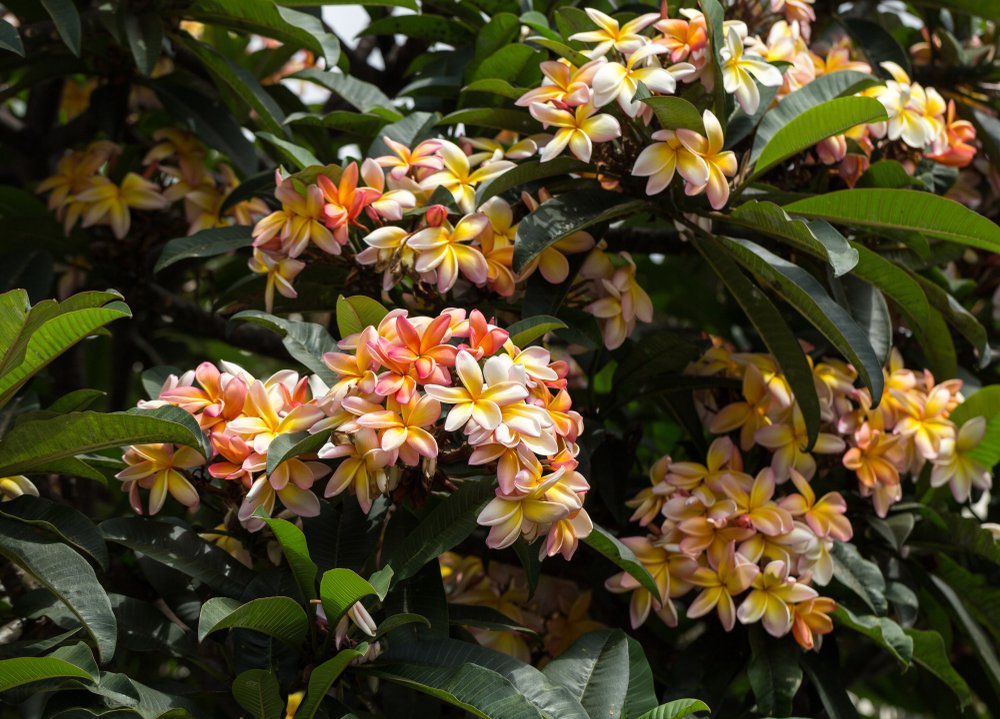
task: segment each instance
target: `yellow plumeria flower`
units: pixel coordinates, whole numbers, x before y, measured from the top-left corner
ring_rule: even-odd
[[[414,268],[419,273],[436,273],[436,282],[438,290],[443,293],[451,289],[457,281],[460,273],[475,284],[480,285],[486,282],[489,268],[482,252],[468,243],[483,234],[490,222],[484,214],[471,214],[464,217],[453,227],[447,222],[435,227],[428,227],[413,234],[407,241],[407,246],[416,253]]]
[[[474,211],[475,199],[475,188],[478,184],[495,177],[514,167],[514,163],[507,160],[497,160],[482,165],[473,172],[468,156],[454,143],[441,141],[438,153],[443,161],[444,167],[425,178],[420,184],[423,189],[432,191],[440,185],[448,190],[462,211],[468,213]]]
[[[771,466],[774,470],[778,482],[785,482],[789,477],[792,469],[796,470],[807,479],[811,479],[816,473],[816,462],[812,454],[804,450],[808,442],[808,437],[804,419],[800,411],[796,406],[788,423],[777,423],[758,429],[754,434],[756,442],[773,451]],[[820,454],[830,454],[843,452],[846,443],[836,435],[820,432],[811,451]]]
[[[887,81],[884,87],[873,88],[869,92],[883,104],[889,117],[885,128],[886,136],[891,140],[901,139],[909,146],[917,149],[925,147],[933,141],[936,135],[935,127],[928,119],[927,94],[923,87],[917,83],[912,82],[906,72],[896,64],[888,61],[880,64],[893,76],[894,81]]]
[[[621,128],[617,119],[608,114],[597,114],[597,109],[591,102],[569,110],[560,109],[551,105],[539,103],[532,103],[529,108],[530,113],[546,127],[554,127],[558,129],[542,150],[540,160],[544,162],[555,158],[568,146],[573,155],[583,162],[589,162],[592,154],[594,142],[606,142],[621,136]]]
[[[0,477],[0,501],[4,502],[12,500],[23,495],[39,496],[38,490],[34,485],[27,477],[20,475],[14,476]]]
[[[696,568],[689,578],[690,583],[703,589],[689,607],[687,613],[688,618],[697,618],[705,615],[715,609],[724,628],[729,632],[734,627],[737,616],[737,612],[733,598],[746,590],[754,581],[760,571],[757,565],[752,563],[735,551],[731,544],[717,564]],[[712,562],[711,554],[708,561]]]
[[[286,707],[285,719],[294,719],[305,697],[306,692],[301,690],[296,692],[289,694]]]
[[[657,44],[650,44],[642,47],[631,54],[624,64],[613,62],[603,63],[594,75],[592,83],[593,91],[592,102],[599,108],[616,100],[623,111],[632,118],[652,112],[652,108],[636,98],[639,82],[643,83],[651,92],[663,94],[673,94],[676,89],[677,79],[695,75],[696,69],[691,63],[682,62],[663,69],[652,56],[667,53],[667,48]]]
[[[605,55],[613,48],[627,56],[649,42],[649,38],[638,33],[661,18],[659,13],[647,13],[634,18],[622,25],[615,19],[600,11],[592,8],[585,8],[585,12],[599,29],[574,34],[568,39],[597,44],[587,55],[594,59]]]
[[[179,470],[191,469],[204,464],[205,460],[198,452],[189,447],[175,447],[171,444],[147,444],[130,446],[122,458],[129,466],[114,476],[124,482],[123,488],[128,492],[134,509],[141,514],[141,506],[138,499],[138,487],[150,489],[149,514],[155,514],[162,509],[168,493],[188,508],[197,507],[200,500],[197,490]]]
[[[675,173],[679,173],[684,180],[693,185],[700,186],[706,185],[710,176],[709,168],[704,159],[684,146],[674,130],[664,129],[653,133],[652,138],[657,141],[642,150],[632,169],[633,174],[642,177],[648,177],[646,192],[649,196],[664,191],[674,177]]]
[[[791,630],[793,621],[792,605],[814,599],[818,596],[816,590],[788,576],[788,565],[782,561],[772,561],[753,579],[751,591],[739,608],[737,615],[741,623],[748,624],[761,620],[766,631],[774,637],[782,637]]]
[[[445,424],[445,430],[451,432],[462,428],[471,420],[483,429],[491,431],[501,424],[503,418],[500,407],[528,397],[528,390],[521,384],[508,379],[509,375],[502,371],[498,356],[487,361],[483,369],[469,352],[462,350],[456,354],[455,369],[460,385],[452,387],[430,384],[424,386],[427,394],[451,406]]]
[[[738,103],[747,114],[752,115],[757,111],[760,101],[760,95],[755,80],[764,86],[777,87],[783,83],[783,77],[780,70],[757,55],[746,53],[743,42],[737,30],[731,27],[727,33],[725,46],[720,50],[721,67],[725,91],[730,94],[735,94]]]
[[[106,224],[110,226],[115,237],[122,240],[128,232],[131,221],[129,209],[163,209],[169,205],[169,201],[162,195],[159,187],[135,173],[128,173],[119,186],[106,177],[101,176],[93,177],[88,184],[88,188],[76,196],[76,200],[88,206],[83,212],[82,226],[87,227],[97,224]]]

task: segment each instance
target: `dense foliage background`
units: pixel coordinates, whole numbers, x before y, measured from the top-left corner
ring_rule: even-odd
[[[348,6],[316,0],[21,0],[0,7],[0,555],[0,713],[25,717],[589,717],[990,717],[1000,704],[1000,509],[988,486],[1000,453],[1000,398],[991,346],[996,337],[1000,194],[1000,4],[995,0],[898,3],[767,0],[637,3],[494,0],[376,0]]]

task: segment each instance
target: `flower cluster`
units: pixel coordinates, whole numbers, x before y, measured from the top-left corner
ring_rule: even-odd
[[[199,493],[187,473],[207,464],[199,480],[206,486],[212,479],[233,482],[244,490],[237,517],[252,531],[263,526],[256,512],[272,514],[278,501],[295,516],[316,516],[321,503],[312,486],[331,472],[330,461],[337,462],[322,494],[327,498],[349,490],[367,513],[377,497],[388,495],[416,473],[433,482],[439,463],[464,459],[472,466],[496,466],[497,495],[479,515],[479,523],[490,528],[487,546],[505,548],[522,535],[530,542],[544,535],[540,555],[570,557],[592,526],[583,504],[590,485],[576,469],[577,439],[583,424],[565,388],[566,367],[541,346],[517,348],[506,331],[488,322],[481,312],[450,309],[435,317],[411,316],[404,310],[393,310],[379,323],[341,341],[340,350],[323,356],[335,380],[330,384],[285,369],[262,381],[231,362],[218,367],[207,362],[182,376],[170,376],[156,399],[142,404],[149,408],[173,404],[191,413],[208,437],[214,454],[207,461],[191,448],[160,444],[130,446],[123,457],[128,467],[118,474],[136,512],[142,512],[140,489],[150,490],[149,513],[159,512],[168,494],[189,508],[199,505]],[[314,458],[289,457],[268,472],[268,450],[279,435],[305,431],[329,437]]]
[[[909,473],[914,480],[929,461],[932,487],[949,484],[957,501],[967,501],[972,487],[987,489],[992,482],[988,470],[972,455],[987,426],[980,416],[957,428],[947,417],[962,400],[958,379],[936,384],[928,371],[921,376],[905,368],[895,349],[885,371],[886,389],[876,408],[867,389],[855,387],[856,370],[840,360],[828,359],[813,364],[813,376],[821,408],[821,429],[811,450],[801,410],[775,359],[771,355],[735,352],[719,341],[687,370],[693,374],[739,381],[740,393],[733,399],[728,392],[705,391],[698,393],[698,411],[708,430],[716,436],[703,462],[661,458],[650,470],[650,485],[628,502],[646,535],[623,538],[654,579],[660,596],[655,596],[624,572],[609,579],[606,586],[613,592],[631,592],[631,622],[638,627],[653,611],[671,627],[678,621],[674,599],[698,592],[686,609],[688,617],[699,617],[715,610],[725,628],[761,620],[765,630],[776,637],[790,632],[806,650],[815,647],[818,636],[833,630],[829,616],[837,605],[817,591],[832,579],[834,542],[848,542],[854,535],[843,494],[833,491],[818,497],[812,485],[814,479],[846,468],[856,475],[861,496],[870,496],[880,517],[901,497],[901,475]],[[758,447],[765,449],[765,467],[746,468],[743,456]]]
[[[580,636],[604,626],[590,617],[591,591],[583,591],[572,582],[545,575],[540,576],[536,592],[530,594],[526,574],[521,568],[492,561],[486,567],[479,557],[446,552],[439,559],[441,573],[448,602],[454,605],[487,607],[508,618],[517,629],[488,628],[468,626],[468,630],[480,644],[530,663],[533,653],[543,653],[536,666],[540,666],[563,652]]]
[[[182,201],[189,234],[208,228],[237,224],[248,225],[267,212],[267,206],[259,199],[244,200],[222,210],[225,199],[239,184],[231,167],[222,162],[216,163],[214,172],[209,166],[207,148],[190,133],[171,128],[164,128],[153,133],[154,144],[142,161],[144,173],[127,172],[120,180],[116,179],[116,161],[122,154],[121,146],[105,140],[95,141],[83,149],[69,152],[58,162],[55,174],[40,182],[35,191],[49,194],[48,206],[62,223],[67,234],[79,223],[84,227],[107,225],[116,239],[124,239],[132,225],[132,210],[162,210]]]

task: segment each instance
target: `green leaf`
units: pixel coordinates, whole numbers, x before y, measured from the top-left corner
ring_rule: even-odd
[[[579,68],[591,60],[587,56],[556,39],[542,36],[532,36],[526,39],[528,42],[545,48],[568,60]]]
[[[971,699],[972,695],[970,688],[962,677],[954,668],[950,662],[944,642],[940,634],[935,631],[912,629],[905,629],[906,634],[913,640],[913,661],[928,671],[942,681],[952,690],[963,705],[967,704]]]
[[[652,108],[661,126],[666,129],[678,129],[682,128],[692,130],[702,135],[706,133],[702,115],[696,107],[682,98],[674,96],[652,96],[640,100]]]
[[[901,664],[902,669],[906,669],[912,660],[913,652],[913,641],[896,622],[888,618],[869,615],[865,616],[858,616],[845,607],[839,605],[832,615],[837,624],[851,629],[866,636],[891,655]]]
[[[118,623],[119,643],[125,650],[135,652],[160,652],[180,657],[193,655],[197,650],[189,631],[182,628],[168,619],[165,613],[151,603],[127,596],[111,593],[109,597]]]
[[[373,21],[357,35],[360,37],[374,35],[398,35],[434,42],[442,42],[456,47],[470,43],[474,37],[470,29],[456,20],[434,15],[406,15],[404,16],[392,16]]]
[[[367,650],[368,644],[363,642],[354,649],[343,649],[334,657],[315,667],[310,674],[306,696],[295,715],[297,719],[313,719],[324,698],[335,681],[354,660],[363,656]]]
[[[387,559],[394,572],[393,581],[394,585],[414,575],[426,564],[457,545],[469,536],[477,527],[477,515],[495,495],[495,482],[488,478],[468,478],[459,489],[441,501],[422,517],[418,525],[409,535],[406,543]]]
[[[407,644],[395,644],[375,663],[365,668],[367,672],[391,682],[412,688],[463,709],[482,719],[502,716],[523,719],[544,719],[549,717],[563,719],[589,719],[587,712],[566,689],[553,683],[542,673],[530,666],[508,656],[473,644],[454,640],[426,640]]]
[[[319,19],[309,14],[291,9],[277,6],[270,0],[196,0],[184,13],[194,20],[272,38],[292,46],[304,48],[325,59],[327,68],[336,66],[340,53],[339,44],[335,36],[327,31]]]
[[[58,398],[47,408],[49,412],[64,413],[85,410],[96,401],[106,396],[108,394],[100,390],[92,389],[78,389],[70,392]]]
[[[885,365],[892,347],[893,335],[892,319],[886,300],[878,289],[852,276],[846,276],[840,280],[852,316],[858,324],[866,333],[877,358]]]
[[[0,442],[0,476],[42,471],[57,465],[59,461],[97,450],[128,445],[158,442],[182,444],[195,448],[205,456],[211,456],[211,451],[203,434],[191,415],[178,407],[166,406],[151,410],[135,409],[122,413],[75,412],[46,419],[29,421],[19,424],[7,433]]]
[[[543,673],[550,681],[567,689],[580,703],[592,719],[603,717],[609,719],[624,717],[623,710],[629,687],[629,660],[626,636],[623,631],[607,629],[590,632],[580,637],[566,650],[544,667]]]
[[[125,32],[128,44],[138,69],[141,74],[147,77],[151,75],[161,53],[163,40],[163,23],[158,13],[148,10],[133,14],[126,14],[124,22]]]
[[[400,7],[415,11],[420,8],[415,0],[275,0],[278,5],[286,6],[307,7],[312,7],[344,5],[357,5],[365,7]]]
[[[261,517],[274,534],[279,543],[292,571],[293,576],[305,600],[309,601],[319,598],[316,588],[316,577],[318,570],[317,566],[310,557],[306,539],[302,531],[294,524],[286,520],[278,518]]]
[[[277,135],[285,134],[284,124],[285,116],[280,106],[263,88],[251,73],[222,54],[214,48],[187,36],[180,36],[180,42],[199,59],[220,88],[225,88],[256,113],[258,121],[263,128]]]
[[[803,113],[825,102],[838,97],[852,95],[859,90],[871,85],[877,84],[877,80],[868,74],[847,70],[840,70],[817,78],[803,87],[789,94],[764,115],[757,130],[751,155],[751,163],[756,163],[763,149],[778,132]]]
[[[810,274],[800,267],[783,259],[754,243],[743,240],[722,237],[718,239],[745,268],[769,283],[789,304],[819,330],[845,358],[853,364],[874,398],[881,398],[884,381],[881,364],[872,347],[864,330],[854,321],[846,310],[830,298],[820,283]]]
[[[558,157],[544,163],[537,160],[531,160],[521,163],[507,171],[479,186],[476,195],[475,203],[478,208],[489,199],[527,183],[554,177],[561,177],[568,174],[580,173],[588,170],[590,166],[573,158],[565,157]]]
[[[987,332],[974,315],[967,310],[947,291],[934,282],[920,275],[912,273],[913,278],[922,288],[931,306],[938,311],[947,322],[958,330],[960,334],[968,340],[979,356],[980,364],[984,366],[989,360],[991,353]]]
[[[39,527],[58,536],[64,541],[91,556],[102,569],[107,569],[108,553],[103,537],[97,527],[82,513],[70,506],[39,497],[25,495],[0,505],[0,515],[26,524]]]
[[[21,568],[61,601],[84,627],[95,643],[102,661],[107,661],[114,655],[117,635],[117,623],[108,597],[98,580],[90,564],[73,549],[62,543],[46,536],[33,528],[9,519],[0,519],[0,554]]]
[[[679,699],[667,703],[656,708],[640,716],[638,719],[682,719],[698,712],[711,712],[710,708],[703,702],[693,699]]]
[[[789,217],[783,208],[771,202],[752,200],[733,210],[731,217],[742,225],[787,242],[791,245],[828,262],[833,270],[834,276],[839,277],[853,269],[859,261],[858,252],[839,232],[827,223],[820,221],[809,223]]]
[[[384,601],[390,589],[394,572],[391,566],[387,565],[369,575],[368,581],[376,591],[376,595],[380,601]]]
[[[361,112],[366,113],[375,108],[383,108],[392,109],[394,105],[393,100],[386,95],[375,85],[361,81],[351,76],[336,72],[309,68],[294,74],[290,78],[305,80],[319,85],[329,90],[340,97]]]
[[[286,124],[299,124],[313,126],[371,137],[390,121],[380,114],[341,110],[337,110],[323,115],[307,112],[296,112],[287,116]]]
[[[221,594],[232,597],[241,597],[247,586],[255,576],[254,572],[243,565],[215,545],[201,538],[191,530],[179,525],[136,517],[120,517],[104,521],[99,527],[105,539],[125,546],[203,583]]]
[[[483,93],[487,95],[499,96],[510,99],[516,99],[522,96],[526,92],[527,88],[515,87],[507,80],[496,78],[487,78],[478,80],[469,83],[462,88],[462,93]]]
[[[257,310],[246,310],[233,315],[232,319],[252,322],[265,327],[282,337],[283,343],[291,356],[326,382],[331,383],[336,382],[336,376],[324,363],[322,357],[325,352],[337,350],[337,345],[324,326],[314,323],[283,319]]]
[[[171,239],[164,245],[153,271],[157,273],[170,266],[184,259],[213,257],[231,252],[238,249],[250,247],[252,241],[251,228],[246,226],[233,226],[204,229],[190,236]]]
[[[916,4],[929,6],[935,9],[942,7],[966,14],[985,19],[994,19],[1000,16],[1000,0],[933,0],[919,0]]]
[[[928,236],[995,252],[1000,251],[1000,227],[985,217],[952,200],[916,190],[870,188],[857,188],[818,195],[785,205],[787,212],[849,225],[879,229],[913,231]]]
[[[510,44],[499,48],[496,52],[485,58],[476,68],[471,79],[474,81],[481,80],[497,79],[510,81],[516,80],[524,74],[537,72],[539,61],[546,59],[545,54],[524,44]],[[476,45],[482,42],[481,34]]]
[[[537,632],[520,624],[494,608],[488,606],[453,604],[448,604],[448,615],[449,623],[453,625],[468,626],[496,631],[511,631],[535,636]]]
[[[911,176],[899,162],[894,160],[881,160],[872,164],[859,179],[856,186],[864,188],[869,187],[897,189],[913,187],[923,187],[922,183]]]
[[[23,44],[17,29],[8,22],[4,20],[0,20],[0,48],[13,52],[22,57],[26,56],[25,55]]]
[[[814,146],[821,140],[844,132],[858,125],[887,120],[885,107],[877,99],[866,97],[843,97],[829,100],[819,105],[806,110],[779,129],[763,148],[757,160],[752,177],[758,177],[784,160]]]
[[[281,719],[285,706],[281,699],[278,681],[273,671],[262,669],[249,669],[239,674],[233,682],[232,687],[232,694],[242,708],[248,712],[256,719]]]
[[[238,600],[227,597],[213,597],[202,605],[198,628],[198,641],[202,642],[208,634],[224,629],[238,628],[256,631],[283,641],[293,648],[298,647],[304,641],[308,628],[308,620],[305,611],[294,599],[286,596],[276,596],[254,599],[244,604]]]
[[[421,624],[425,627],[430,628],[431,624],[427,618],[419,614],[411,613],[401,613],[399,614],[394,614],[383,621],[379,623],[375,638],[378,639],[401,627],[413,624]]]
[[[131,317],[131,310],[121,301],[121,295],[115,291],[81,293],[61,302],[46,300],[37,304],[25,313],[26,297],[22,289],[3,294],[4,301],[0,306],[5,312],[0,322],[4,326],[0,330],[0,353],[2,360],[0,364],[0,407],[34,375],[71,347],[113,321],[125,317]]]
[[[995,690],[1000,694],[1000,660],[997,656],[995,643],[984,633],[983,629],[971,616],[965,603],[951,586],[938,576],[930,575],[930,580],[940,594],[952,608],[954,616],[971,642],[982,666]]]
[[[304,455],[315,454],[326,442],[329,438],[329,432],[313,434],[305,432],[279,434],[268,448],[266,472],[270,475],[286,460]]]
[[[523,348],[551,331],[562,329],[568,327],[565,323],[557,318],[547,315],[535,315],[518,321],[512,324],[507,328],[512,342],[519,348]]]
[[[634,578],[658,601],[662,599],[656,584],[649,572],[637,559],[632,550],[603,528],[595,524],[590,535],[582,539],[585,544],[595,550]]]
[[[533,134],[539,132],[541,128],[541,124],[527,112],[513,109],[479,108],[472,108],[455,111],[438,120],[437,125],[450,125],[463,124],[469,127],[482,127],[500,130],[511,130],[527,134]]]
[[[729,115],[727,108],[728,97],[724,87],[720,51],[725,45],[724,11],[722,6],[718,0],[699,0],[699,4],[705,17],[710,49],[712,56],[712,68],[714,83],[714,112],[722,127],[723,133],[725,133]]]
[[[91,675],[82,669],[62,659],[47,657],[21,657],[10,659],[0,660],[0,693],[32,682],[53,679],[81,679],[88,682],[92,681]]]
[[[336,318],[341,339],[359,333],[369,326],[377,327],[388,312],[380,303],[373,299],[362,295],[357,295],[349,297],[338,296],[336,311]]]
[[[856,546],[850,543],[835,541],[831,554],[833,562],[834,578],[860,598],[875,614],[882,616],[886,614],[888,605],[885,595],[885,580],[878,566],[862,557]]]
[[[528,264],[544,250],[556,242],[574,233],[595,225],[638,212],[645,206],[645,202],[629,199],[623,195],[602,190],[586,190],[560,195],[544,203],[520,222],[517,230],[513,260],[513,270],[519,274]]]
[[[81,53],[81,20],[73,0],[40,0],[41,4],[52,19],[57,31],[64,42],[73,54],[79,57]]]
[[[906,318],[912,329],[921,329],[925,326],[926,318],[930,310],[926,295],[917,282],[906,271],[859,243],[851,242],[851,246],[858,254],[858,262],[852,271],[854,275],[878,288],[893,301]]]
[[[836,639],[832,637],[824,641],[817,651],[802,652],[800,664],[819,697],[829,719],[859,719],[859,713],[853,704],[846,687],[837,649]]]
[[[788,637],[777,640],[766,634],[760,626],[754,626],[749,633],[752,656],[747,668],[747,673],[757,704],[758,711],[767,717],[785,717],[791,715],[792,701],[802,681],[802,672],[798,660],[799,651],[796,644]]]
[[[801,346],[781,313],[760,288],[749,280],[719,244],[717,239],[707,236],[696,241],[696,247],[705,258],[754,326],[765,345],[778,361],[802,413],[807,429],[808,447],[812,447],[818,435],[820,423],[820,407],[812,371]]]
[[[877,72],[885,72],[879,65],[885,61],[892,61],[902,67],[907,74],[911,73],[909,54],[900,45],[890,33],[877,22],[858,18],[846,18],[841,21],[848,33],[854,41],[857,49],[861,51],[869,61],[872,68],[877,68]]]
[[[346,568],[337,568],[326,571],[323,575],[320,584],[320,598],[329,624],[332,628],[339,620],[355,603],[368,596],[378,595],[376,589],[368,582],[356,573]]]
[[[301,170],[311,167],[322,166],[322,162],[309,150],[297,144],[278,137],[268,132],[257,132],[256,136],[276,149],[277,153],[283,161]]]

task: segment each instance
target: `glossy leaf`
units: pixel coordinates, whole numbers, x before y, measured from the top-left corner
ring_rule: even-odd
[[[672,96],[655,96],[642,99],[642,102],[652,107],[661,127],[668,129],[678,129],[683,128],[692,130],[702,135],[706,134],[702,115],[694,105],[680,97]]]
[[[952,690],[963,705],[971,699],[972,693],[967,683],[954,668],[949,659],[947,650],[940,634],[935,631],[912,629],[905,629],[906,634],[913,640],[913,658],[914,662],[931,673],[943,682]]]
[[[250,669],[239,674],[233,682],[232,687],[233,696],[244,710],[250,713],[254,719],[280,719],[284,709],[284,704],[281,699],[278,681],[273,672],[265,669]]]
[[[839,606],[832,615],[837,624],[851,629],[864,635],[891,655],[899,662],[904,669],[910,665],[913,653],[913,641],[896,622],[888,618],[869,615],[862,616],[856,615],[845,607]]]
[[[39,0],[42,6],[50,16],[62,40],[74,55],[81,56],[81,37],[82,33],[81,18],[73,0]]]
[[[333,684],[350,664],[354,660],[365,655],[368,647],[367,643],[362,642],[354,649],[349,648],[341,650],[336,656],[316,666],[311,672],[306,695],[296,714],[296,719],[313,719],[323,699]]]
[[[29,421],[19,424],[7,433],[0,444],[0,476],[30,472],[40,472],[72,457],[97,450],[134,444],[163,442],[187,445],[194,448],[204,455],[208,455],[207,441],[191,415],[177,407],[167,406],[151,410],[136,409],[121,413],[75,412],[46,419]]]
[[[91,675],[86,671],[64,660],[50,657],[20,657],[16,658],[0,660],[0,693],[33,682],[54,679],[78,679],[91,682]]]
[[[157,273],[170,266],[185,259],[214,257],[243,248],[249,248],[252,242],[251,228],[244,226],[233,226],[204,229],[190,236],[172,239],[164,245],[153,271]]]
[[[804,111],[778,130],[762,149],[757,159],[752,177],[760,176],[784,160],[814,146],[821,140],[844,132],[858,125],[878,122],[887,119],[885,107],[877,99],[865,97],[843,97],[830,100]]]
[[[320,585],[320,598],[328,621],[331,627],[357,602],[366,597],[376,595],[376,590],[371,584],[351,570],[343,568],[336,568],[327,571],[323,574]]]
[[[710,708],[702,701],[693,699],[678,699],[662,705],[640,716],[638,719],[683,719],[699,712],[711,712]]]
[[[207,635],[220,630],[236,628],[253,630],[278,639],[293,647],[300,645],[305,638],[308,627],[308,622],[305,612],[299,604],[290,597],[277,596],[254,599],[244,604],[238,600],[227,597],[214,597],[202,604],[198,628],[198,639],[201,643]]]
[[[637,559],[631,549],[617,539],[606,530],[594,524],[593,531],[586,537],[582,539],[583,543],[595,550],[637,580],[655,599],[660,600],[659,589],[649,572]]]
[[[768,717],[783,717],[791,715],[792,701],[802,682],[802,672],[798,660],[799,649],[790,636],[777,640],[767,635],[760,626],[755,626],[749,634],[752,657],[747,669],[747,675],[754,694],[759,712]]]
[[[912,231],[928,236],[995,252],[1000,250],[1000,227],[985,217],[952,200],[916,190],[870,188],[854,188],[810,197],[784,206],[788,212],[842,224],[877,229]]]
[[[73,549],[59,541],[45,536],[34,529],[17,521],[0,518],[0,555],[18,566],[61,601],[92,637],[102,661],[109,661],[114,654],[117,640],[117,623],[108,597],[89,563]]]
[[[639,212],[646,203],[628,199],[622,195],[601,190],[587,190],[560,195],[544,203],[519,223],[516,236],[513,263],[514,272],[519,273],[544,250],[556,242],[574,233],[588,228],[594,225]]]
[[[863,558],[854,544],[836,541],[831,552],[834,569],[834,578],[857,596],[877,615],[882,616],[886,614],[888,606],[885,596],[885,580],[877,565]]]
[[[518,347],[523,348],[550,332],[568,327],[565,323],[557,318],[546,315],[535,315],[518,321],[512,324],[507,328],[512,342]]]
[[[477,188],[475,206],[480,206],[492,197],[502,194],[527,183],[582,172],[589,166],[573,158],[565,157],[558,157],[544,163],[536,160],[525,161],[481,185]]]
[[[284,319],[256,310],[247,310],[233,315],[232,320],[248,321],[265,327],[282,337],[283,343],[290,355],[326,382],[333,383],[337,378],[322,360],[323,353],[330,351],[337,351],[336,343],[324,326],[315,323]]]
[[[23,57],[25,53],[24,47],[18,31],[15,27],[5,20],[0,20],[0,49],[7,50]]]
[[[57,536],[65,542],[86,553],[103,569],[107,569],[108,559],[108,552],[102,536],[96,525],[82,513],[70,506],[39,497],[24,495],[11,501],[0,504],[0,515],[28,525],[39,527]]]
[[[362,332],[368,325],[377,327],[388,312],[379,302],[366,296],[357,295],[349,297],[338,297],[336,311],[337,324],[341,339]]]
[[[284,519],[276,518],[260,517],[274,534],[290,567],[296,582],[305,600],[310,601],[318,598],[316,587],[317,566],[310,556],[305,536],[301,530],[294,524]]]
[[[124,22],[125,32],[128,43],[137,67],[142,75],[147,76],[151,75],[162,51],[163,35],[163,22],[157,13],[148,10],[133,14],[126,15]]]

